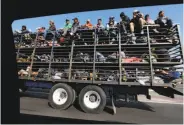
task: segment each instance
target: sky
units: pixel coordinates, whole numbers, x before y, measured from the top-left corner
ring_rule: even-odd
[[[53,20],[55,23],[57,29],[64,27],[66,18],[71,20],[71,23],[74,17],[76,17],[79,19],[80,23],[81,24],[85,24],[86,20],[89,19],[90,19],[92,24],[96,24],[97,23],[97,19],[100,18],[103,20],[103,24],[105,25],[108,21],[108,19],[110,16],[114,16],[116,21],[118,22],[120,21],[120,17],[119,16],[121,12],[123,12],[128,16],[131,18],[132,18],[132,13],[134,9],[141,11],[144,15],[149,14],[151,18],[155,20],[157,18],[159,10],[164,10],[166,16],[172,19],[173,21],[173,23],[179,23],[181,27],[181,34],[183,34],[183,8],[184,4],[174,4],[172,5],[152,6],[137,7],[129,8],[110,9],[108,10],[90,11],[74,13],[63,14],[46,16],[40,17],[23,19],[14,21],[12,24],[12,30],[20,30],[22,25],[26,25],[27,27],[27,29],[31,29],[32,32],[36,31],[36,28],[42,26],[46,27],[47,29],[49,26],[49,20]]]

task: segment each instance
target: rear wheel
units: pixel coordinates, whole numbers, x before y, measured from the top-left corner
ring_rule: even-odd
[[[81,91],[79,95],[79,104],[82,110],[87,113],[92,113],[97,114],[103,111],[106,105],[106,95],[104,91],[100,87],[96,86],[89,85],[89,86],[84,87]]]
[[[51,106],[52,107],[56,109],[66,109],[73,103],[74,97],[74,93],[72,87],[69,86],[69,85],[61,83],[54,85],[51,89],[49,95],[49,102]]]

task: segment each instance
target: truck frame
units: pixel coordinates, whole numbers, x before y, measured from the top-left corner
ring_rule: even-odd
[[[149,89],[152,89],[160,94],[173,98],[175,94],[183,95],[183,92],[177,91],[177,85],[173,87],[173,82],[163,83],[159,81],[155,81],[156,69],[160,69],[164,67],[171,67],[183,64],[183,48],[180,36],[180,27],[178,23],[171,28],[170,33],[166,33],[166,28],[161,30],[164,32],[155,33],[151,30],[154,28],[162,29],[158,25],[144,25],[144,34],[136,33],[134,38],[136,38],[137,43],[132,43],[133,37],[128,34],[122,33],[119,28],[112,29],[116,32],[113,36],[108,30],[108,36],[102,35],[99,29],[80,29],[76,32],[81,35],[79,39],[71,39],[65,38],[65,43],[64,41],[60,47],[55,45],[57,38],[55,31],[51,39],[52,45],[48,47],[43,47],[37,46],[39,34],[36,32],[32,40],[32,47],[16,47],[17,59],[17,67],[19,72],[22,69],[25,70],[29,66],[30,69],[26,75],[19,73],[20,87],[23,91],[29,88],[45,88],[50,90],[48,99],[51,107],[58,109],[66,109],[72,105],[77,100],[82,110],[87,113],[98,113],[102,112],[106,104],[108,98],[111,99],[114,113],[116,112],[114,101],[118,99],[122,98],[126,101],[137,100],[137,95],[140,94],[146,95],[147,99],[151,99],[149,93]],[[155,48],[167,48],[169,55],[173,58],[180,61],[158,61],[165,59],[161,55],[154,60],[153,56]],[[50,59],[41,59],[35,58],[44,54],[48,55]],[[18,45],[23,44],[24,35],[20,35]],[[30,59],[22,61],[23,59],[21,54],[25,54]],[[125,52],[126,58],[122,57],[122,52]],[[39,70],[45,70],[45,74]],[[176,39],[172,37],[176,35]],[[183,77],[181,83],[183,85]],[[177,43],[172,41],[177,40]],[[159,41],[155,43],[154,40]],[[165,42],[169,40],[172,42]],[[107,31],[104,29],[101,31]],[[156,56],[159,56],[158,52]]]

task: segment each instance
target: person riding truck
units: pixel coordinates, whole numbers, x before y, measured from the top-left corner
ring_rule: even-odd
[[[124,12],[121,12],[120,15],[121,20],[119,24],[119,25],[121,32],[126,33],[127,33],[127,29],[129,29],[130,20],[128,16],[126,16]]]
[[[49,30],[52,31],[56,31],[56,27],[55,26],[54,21],[50,20],[49,23],[50,27],[49,25]]]
[[[72,36],[76,33],[80,26],[80,24],[78,18],[74,18],[73,20],[75,21],[73,22],[70,34]]]
[[[170,19],[164,15],[164,11],[161,11],[158,13],[158,17],[155,21],[155,23],[160,25],[161,28],[166,28],[170,29],[171,28],[173,24],[171,19]]]
[[[23,41],[26,40],[26,42],[27,42],[30,43],[31,37],[29,33],[31,32],[29,31],[28,31],[26,26],[24,25],[23,25],[21,30],[21,34],[25,37],[23,37]],[[30,42],[28,42],[28,41],[29,41]]]
[[[66,23],[63,29],[63,33],[62,36],[66,36],[67,32],[72,28],[72,24],[71,24],[69,19],[66,19]]]
[[[92,29],[93,27],[93,26],[90,21],[90,20],[89,18],[86,22],[86,24],[82,26],[82,28],[87,29]]]
[[[160,75],[159,76],[163,79],[165,83],[173,83],[171,84],[175,87],[177,84],[182,83],[181,75],[177,70],[176,72],[176,68],[174,67],[170,68],[164,68],[161,70],[155,73],[159,73]]]
[[[136,10],[134,10],[133,15],[133,17],[130,22],[130,30],[133,36],[134,36],[134,32],[136,28],[136,31],[141,33],[141,34],[145,33],[143,31],[143,25],[146,24],[146,20],[145,22],[142,12],[141,14],[140,11]]]

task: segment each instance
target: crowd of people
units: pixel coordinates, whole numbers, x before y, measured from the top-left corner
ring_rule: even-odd
[[[92,24],[89,18],[84,25],[80,25],[80,22],[78,18],[74,18],[73,21],[73,25],[68,18],[67,20],[66,18],[66,23],[64,27],[58,31],[62,34],[60,35],[64,37],[67,35],[72,36],[74,36],[76,32],[79,28],[86,29],[90,29],[95,28],[99,29],[106,28],[106,30],[108,30],[112,28],[116,28],[116,27],[120,28],[121,32],[126,33],[131,33],[133,37],[134,35],[134,33],[139,33],[143,34],[143,26],[147,24],[152,25],[152,24],[156,24],[160,25],[161,28],[165,28],[170,29],[172,26],[173,25],[172,20],[165,16],[164,11],[160,11],[158,14],[158,18],[155,21],[150,18],[149,14],[146,14],[144,18],[144,14],[137,10],[134,10],[132,19],[131,19],[123,12],[120,13],[121,22],[116,22],[114,17],[113,16],[109,17],[109,22],[108,22],[105,27],[102,22],[102,19],[97,19],[97,24],[95,25]],[[37,28],[37,32],[44,35],[43,36],[41,39],[44,39],[46,34],[46,32],[50,32],[57,31],[54,21],[50,20],[52,21],[49,21],[49,27],[47,31],[45,27],[41,27]],[[29,33],[29,32],[24,24],[22,27],[21,33]],[[160,32],[156,29],[154,29],[152,30],[156,33]]]

